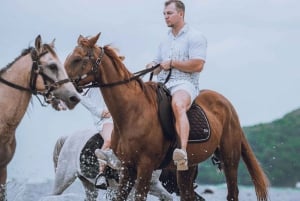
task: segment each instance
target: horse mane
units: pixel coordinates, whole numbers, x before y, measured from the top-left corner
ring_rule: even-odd
[[[115,68],[120,72],[121,69],[121,72],[126,72],[125,79],[130,79],[131,76],[132,78],[132,73],[129,72],[126,68],[124,64],[120,58],[118,53],[118,49],[110,45],[105,45],[104,48],[104,50],[106,54],[111,60]],[[155,92],[157,90],[155,90],[157,85],[153,83],[154,84],[145,84],[141,78],[137,78],[136,80],[143,91],[150,102],[156,101],[155,98],[153,91]]]
[[[27,48],[23,50],[22,50],[21,54],[17,57],[11,62],[5,66],[5,67],[0,70],[0,75],[6,71],[18,60],[22,57],[28,54],[33,50],[31,49],[35,49],[33,47],[29,47]]]
[[[29,47],[27,48],[22,50],[20,55],[13,60],[13,61],[8,64],[3,68],[0,71],[0,75],[4,73],[8,69],[18,60],[22,57],[30,53],[34,48],[35,47]],[[57,57],[57,55],[53,48],[48,44],[43,44],[43,50],[48,50],[50,53],[56,57]]]
[[[126,79],[130,79],[133,75],[129,72],[120,58],[119,51],[116,47],[114,47],[110,44],[108,44],[103,47],[105,54],[109,57],[112,62],[114,67],[118,72],[122,72],[125,78]],[[143,91],[146,97],[148,98],[149,102],[156,102],[155,95],[156,90],[157,86],[156,84],[145,84],[142,80],[141,78],[137,78],[136,80]],[[94,43],[91,43],[91,42],[89,38],[91,37],[87,37],[83,38],[83,37],[78,41],[78,45],[79,45],[83,47],[88,47],[92,48],[96,47]]]
[[[49,51],[53,56],[57,57],[57,56],[56,52],[55,52],[53,47],[51,45],[47,44],[43,44],[43,51],[44,49]]]

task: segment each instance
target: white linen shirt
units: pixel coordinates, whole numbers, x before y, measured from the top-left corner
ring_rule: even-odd
[[[157,64],[163,62],[161,61],[174,60],[183,61],[191,59],[201,59],[205,61],[206,57],[207,41],[203,34],[192,28],[186,23],[184,26],[176,36],[174,36],[170,29],[164,41],[160,43],[158,50],[157,56],[153,61]],[[169,80],[166,84],[168,88],[177,84],[184,82],[188,82],[192,83],[197,91],[199,91],[199,78],[200,72],[195,72],[191,73],[182,71],[174,68],[172,70],[171,76]],[[165,82],[166,79],[170,71],[161,70],[157,77],[157,82]]]
[[[104,123],[106,119],[112,119],[110,118],[103,118],[102,115],[103,111],[106,110],[107,110],[107,108],[102,95],[99,88],[90,88],[87,92],[86,94],[81,96],[81,103],[85,108],[89,110],[92,115],[94,125],[98,132],[101,132],[103,128],[103,123]]]

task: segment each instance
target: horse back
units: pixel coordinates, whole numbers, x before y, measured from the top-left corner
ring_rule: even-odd
[[[204,111],[208,117],[210,122],[213,123],[213,121],[216,121],[221,124],[224,125],[229,116],[234,118],[238,118],[235,110],[233,106],[229,100],[221,94],[212,90],[202,90],[196,98],[195,103],[201,107]]]
[[[219,93],[212,90],[202,90],[196,98],[195,103],[199,105],[203,109],[207,116],[211,129],[211,137],[214,138],[209,141],[215,144],[211,146],[220,146],[220,143],[222,143],[223,139],[227,138],[231,136],[235,136],[231,139],[238,141],[240,138],[242,133],[242,129],[237,113],[235,109],[231,103],[226,97]]]

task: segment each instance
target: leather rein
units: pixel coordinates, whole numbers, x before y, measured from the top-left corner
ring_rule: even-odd
[[[88,51],[88,55],[89,60],[92,60],[93,67],[91,71],[86,74],[79,77],[75,79],[71,79],[74,85],[77,89],[77,90],[81,91],[85,88],[89,88],[102,87],[102,88],[107,87],[113,87],[118,85],[125,84],[138,79],[142,76],[150,72],[152,72],[150,76],[151,81],[153,76],[153,72],[156,68],[160,67],[160,64],[155,65],[150,68],[146,69],[133,73],[134,74],[130,78],[110,83],[101,83],[94,81],[90,84],[83,86],[79,86],[79,82],[84,78],[91,74],[95,77],[95,81],[98,77],[98,67],[101,63],[102,60],[105,53],[104,48],[100,46],[101,52],[98,58],[96,60],[92,55],[92,50]],[[165,83],[168,81],[169,77],[168,75],[167,81],[166,79]],[[171,69],[169,74],[170,75],[171,73]]]
[[[55,81],[44,73],[42,67],[40,60],[40,58],[48,53],[48,51],[45,51],[40,54],[39,55],[35,48],[31,48],[30,54],[31,54],[32,61],[32,65],[29,84],[30,88],[24,87],[11,82],[4,79],[0,76],[0,81],[8,86],[22,91],[26,91],[31,93],[37,97],[42,106],[46,106],[46,105],[42,103],[42,102],[37,95],[41,95],[43,96],[46,103],[50,103],[53,98],[55,98],[52,93],[55,89],[56,89],[61,85],[65,83],[70,82],[70,79],[66,79],[58,81]],[[38,91],[36,87],[36,82],[38,75],[41,75],[43,79],[46,89],[42,91]],[[45,82],[49,80],[50,84],[50,85]]]

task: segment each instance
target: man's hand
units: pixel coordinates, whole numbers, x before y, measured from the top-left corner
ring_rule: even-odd
[[[102,118],[110,118],[111,116],[110,112],[107,110],[103,110],[102,114],[101,115]]]
[[[146,70],[147,69],[151,68],[156,65],[156,63],[154,62],[150,62],[152,63],[148,63],[146,66]]]
[[[172,65],[172,60],[167,60],[169,61],[164,61],[160,63],[161,68],[165,70],[170,70],[172,68],[171,63]]]
[[[150,62],[152,63],[148,63],[146,66],[146,70],[147,69],[151,68],[157,65],[157,63],[155,62]],[[156,75],[162,70],[161,66],[157,68],[153,71],[153,74]]]

